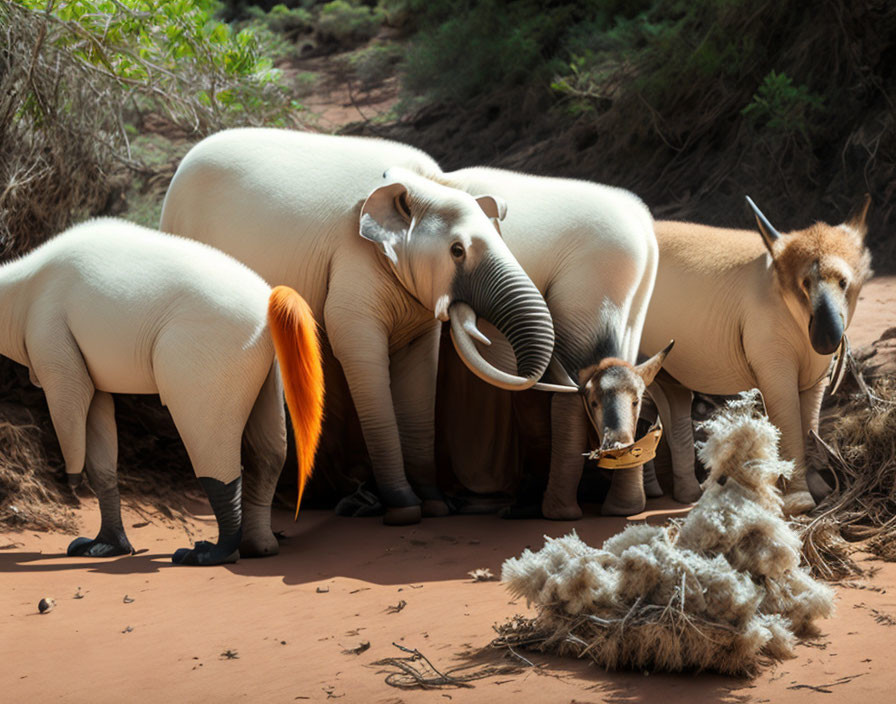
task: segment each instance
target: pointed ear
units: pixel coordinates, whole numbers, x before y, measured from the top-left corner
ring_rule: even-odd
[[[757,226],[762,237],[764,244],[774,259],[773,243],[780,238],[780,233],[775,229],[764,215],[750,198],[749,196],[746,196],[746,200],[753,212],[756,219]]]
[[[394,264],[398,263],[396,248],[406,239],[410,226],[410,211],[407,201],[407,187],[401,183],[394,183],[375,189],[366,199],[360,211],[359,234],[364,238],[380,245],[382,251]]]
[[[507,207],[506,202],[502,199],[498,197],[489,195],[476,196],[475,199],[487,217],[501,221],[506,217]]]
[[[643,380],[645,386],[649,386],[662,367],[664,361],[674,344],[673,339],[665,348],[655,355],[644,362],[636,366],[635,370]]]
[[[596,373],[599,365],[595,364],[579,370],[578,375],[578,382],[580,391],[584,391],[587,384]]]
[[[864,240],[867,233],[867,215],[871,202],[871,198],[870,194],[866,193],[862,203],[852,211],[851,215],[844,224],[858,233],[860,239]]]

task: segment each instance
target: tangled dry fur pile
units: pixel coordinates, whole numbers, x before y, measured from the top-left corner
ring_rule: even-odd
[[[703,496],[682,524],[670,526],[633,525],[604,543],[600,550],[586,545],[574,533],[559,539],[547,539],[544,549],[505,561],[501,577],[511,592],[535,604],[539,615],[531,620],[518,618],[500,627],[496,645],[531,645],[563,655],[588,656],[603,667],[661,670],[708,669],[730,674],[753,673],[764,659],[791,657],[797,637],[815,635],[814,620],[832,615],[833,591],[800,568],[800,540],[783,518],[777,480],[790,475],[792,465],[777,458],[778,430],[755,410],[756,396],[746,394],[732,402],[706,424],[707,440],[698,450],[710,473]]]

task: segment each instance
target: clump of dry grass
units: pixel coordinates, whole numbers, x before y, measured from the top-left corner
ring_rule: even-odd
[[[820,437],[816,436],[808,458],[810,465],[833,474],[835,488],[810,517],[802,519],[804,557],[816,575],[830,580],[863,574],[865,570],[850,557],[858,546],[886,560],[896,560],[896,382],[888,372],[876,373],[873,367],[852,362],[856,382],[823,411],[820,427]]]
[[[588,657],[604,667],[662,670],[708,669],[735,675],[753,674],[764,660],[792,657],[797,638],[816,635],[814,621],[833,612],[833,592],[800,568],[800,542],[783,517],[777,480],[790,475],[793,463],[781,461],[777,453],[778,430],[756,410],[757,396],[746,394],[706,422],[707,440],[698,450],[710,473],[703,496],[685,520],[673,528],[635,524],[605,542],[601,549],[591,548],[573,533],[561,539],[547,539],[544,549],[505,561],[501,576],[510,591],[536,605],[537,616],[530,620],[517,618],[498,628],[497,647],[527,646],[578,657]]]
[[[33,424],[19,425],[0,420],[0,445],[4,450],[0,455],[0,523],[16,527],[26,526],[43,530],[58,529],[72,531],[77,527],[71,507],[72,497],[68,496],[60,483],[46,480],[40,471],[47,463],[41,440],[41,430]]]

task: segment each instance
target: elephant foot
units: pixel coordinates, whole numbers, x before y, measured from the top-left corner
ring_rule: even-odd
[[[658,498],[664,495],[664,493],[656,477],[655,471],[653,465],[652,461],[645,464],[643,470],[644,487],[647,498]]]
[[[422,510],[420,505],[400,507],[387,507],[382,522],[386,525],[400,526],[420,523],[422,516]]]
[[[105,537],[101,533],[94,540],[84,537],[78,537],[69,544],[67,551],[67,556],[90,557],[111,557],[130,554],[135,552],[132,546],[124,535],[117,539]]]
[[[274,556],[279,554],[279,543],[269,528],[266,532],[262,531],[254,531],[246,534],[240,543],[238,551],[238,557],[251,558],[257,558]]]
[[[808,512],[815,508],[816,504],[809,491],[803,490],[788,492],[784,496],[783,512],[785,516],[794,516],[803,514]]]
[[[197,542],[193,548],[180,548],[172,556],[172,563],[181,565],[206,566],[235,563],[240,557],[239,549],[233,545],[240,543],[239,539],[234,540],[232,537],[216,544],[205,541]]]
[[[535,504],[517,505],[506,506],[500,509],[497,514],[502,519],[514,520],[537,519],[543,518],[541,507]]]
[[[541,510],[544,517],[553,520],[577,520],[582,518],[583,513],[574,495],[566,500],[559,498],[550,491],[547,491],[542,501]]]
[[[613,471],[610,489],[601,507],[601,515],[608,516],[628,516],[642,512],[646,504],[646,496],[643,483],[643,470],[639,467],[628,469],[619,469]]]
[[[833,491],[832,487],[827,483],[820,473],[814,470],[808,470],[806,476],[808,489],[813,499],[819,503]]]
[[[687,504],[695,503],[702,496],[702,488],[695,478],[693,482],[689,482],[682,486],[681,483],[675,483],[673,490],[673,496],[676,501],[680,503]]]
[[[425,499],[422,503],[421,508],[423,517],[441,517],[449,515],[451,512],[449,505],[442,499]]]

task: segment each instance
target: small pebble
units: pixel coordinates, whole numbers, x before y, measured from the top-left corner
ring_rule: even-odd
[[[42,598],[39,603],[38,606],[39,611],[41,614],[45,614],[51,611],[55,607],[56,603],[55,599],[49,598]]]

